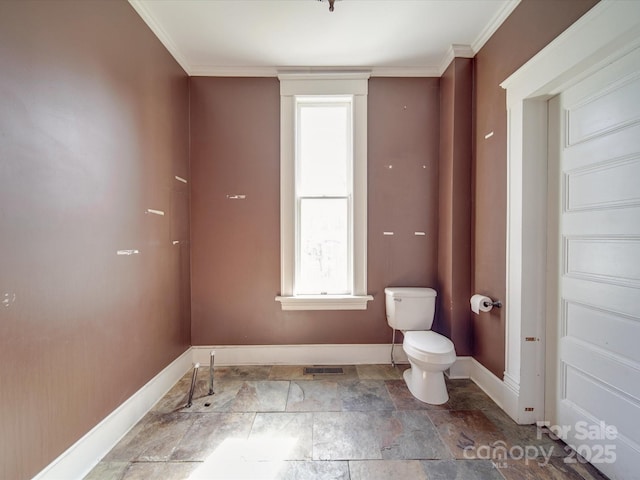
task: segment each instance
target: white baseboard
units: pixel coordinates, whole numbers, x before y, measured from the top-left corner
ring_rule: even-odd
[[[215,352],[215,366],[246,365],[341,365],[368,364],[383,364],[390,363],[391,344],[331,344],[329,345],[254,345],[232,346],[192,346],[193,362],[208,366],[211,350]],[[504,404],[504,384],[501,380],[472,357],[459,357],[446,374],[452,379],[468,378],[478,385],[501,409]],[[394,350],[395,363],[409,363],[401,344],[397,344]]]
[[[471,376],[471,371],[473,367],[472,361],[473,359],[472,357],[464,356],[462,357],[457,357],[455,362],[445,373],[446,376],[451,379],[469,379]]]
[[[505,399],[505,386],[503,381],[501,380],[474,358],[469,356],[457,357],[456,361],[448,371],[447,376],[451,379],[462,379],[466,378],[470,379],[480,387],[499,407],[504,409]]]
[[[472,366],[470,374],[470,379],[480,387],[500,408],[504,408],[504,401],[505,391],[504,382],[475,359],[471,357],[471,362]]]
[[[193,362],[208,366],[211,350],[215,352],[215,366],[250,365],[335,365],[380,364],[390,363],[391,344],[385,344],[315,344],[313,345],[253,345],[231,346],[192,346]],[[504,385],[502,381],[472,357],[459,357],[446,374],[452,379],[468,378],[474,381],[501,409],[504,403]],[[397,344],[394,350],[395,363],[409,363],[401,344]]]
[[[151,408],[189,369],[192,365],[192,351],[188,349],[92,429],[38,474],[32,480],[63,480],[82,479]]]
[[[504,401],[503,408],[512,419],[520,424],[533,423],[529,421],[529,418],[523,418],[525,413],[520,411],[520,386],[519,381],[505,372],[504,379]]]
[[[390,355],[391,351],[391,344],[315,344],[311,345],[253,345],[231,346],[192,346],[193,356],[193,362],[197,362],[203,365],[208,365],[210,361],[210,351],[215,350],[215,365],[219,366],[240,365],[344,365],[367,364],[382,364],[391,363]],[[394,358],[396,363],[409,363],[400,343],[395,345]]]

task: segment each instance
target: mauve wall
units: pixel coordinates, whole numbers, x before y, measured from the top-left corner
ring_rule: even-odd
[[[476,113],[475,118],[475,155],[474,175],[475,179],[474,242],[474,268],[473,281],[474,291],[499,299],[505,300],[506,260],[507,127],[505,91],[498,85],[580,17],[595,4],[598,0],[523,0],[478,53],[475,58]],[[505,351],[505,309],[501,308],[475,317],[474,340],[475,358],[501,379],[503,375]],[[491,131],[494,136],[484,138]]]
[[[22,1],[0,1],[0,293],[6,302],[0,309],[0,479],[30,479],[189,347],[189,310],[188,187],[174,179],[174,174],[188,178],[188,78],[126,1]],[[117,249],[139,249],[140,255],[116,256]],[[144,215],[146,208],[165,210],[165,216]],[[173,247],[173,239],[186,242]]]
[[[276,78],[191,78],[192,255],[192,344],[199,345],[364,343],[389,343],[391,331],[385,322],[384,289],[387,285],[406,286],[434,286],[436,281],[439,117],[439,79],[374,78],[369,81],[368,116],[368,185],[369,193],[368,226],[368,289],[375,297],[366,311],[284,312],[274,298],[280,291],[279,154],[280,130],[280,106],[279,83]],[[245,194],[246,200],[228,200],[227,194]],[[383,236],[383,231],[394,231],[395,236]],[[427,236],[415,236],[414,231],[425,231]]]
[[[440,119],[441,131],[440,138],[438,254],[438,270],[439,316],[435,328],[453,340],[457,356],[468,356],[473,354],[473,321],[468,302],[471,294],[471,204],[472,198],[471,185],[472,147],[471,149],[472,123],[473,60],[466,58],[455,58],[440,78]]]

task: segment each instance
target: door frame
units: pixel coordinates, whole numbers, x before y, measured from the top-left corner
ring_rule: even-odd
[[[507,161],[507,200],[506,325],[506,347],[503,398],[503,408],[519,424],[529,424],[545,420],[545,372],[547,300],[547,236],[553,232],[548,232],[548,209],[559,209],[558,198],[548,200],[547,140],[548,124],[547,101],[604,66],[640,46],[640,3],[614,0],[602,0],[593,8],[501,84],[506,89],[508,128]]]

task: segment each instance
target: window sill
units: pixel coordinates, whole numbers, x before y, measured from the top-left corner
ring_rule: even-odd
[[[282,310],[367,310],[367,302],[373,300],[373,296],[369,295],[358,295],[354,296],[348,295],[308,295],[304,296],[278,296],[274,299],[281,303]]]

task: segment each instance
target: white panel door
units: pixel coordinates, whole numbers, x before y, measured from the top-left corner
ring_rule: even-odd
[[[553,146],[553,125],[559,126],[556,158],[560,165],[553,166],[554,155],[550,155],[550,169],[558,171],[560,213],[558,220],[559,239],[558,248],[556,347],[555,365],[556,389],[551,421],[566,434],[565,441],[612,479],[640,478],[640,48],[569,88],[550,102],[550,141]]]

